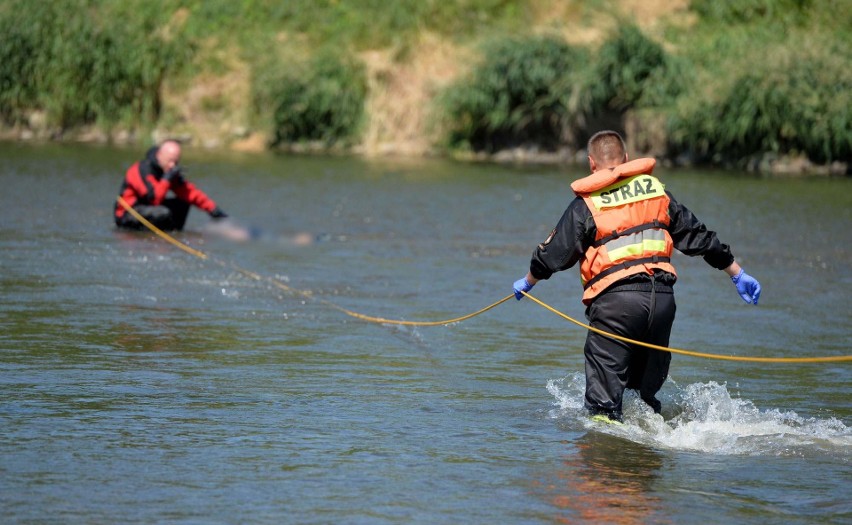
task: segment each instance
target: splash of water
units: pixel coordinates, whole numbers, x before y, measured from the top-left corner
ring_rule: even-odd
[[[692,384],[681,387],[669,379],[676,392],[663,398],[664,415],[657,415],[632,391],[626,391],[623,408],[625,425],[609,425],[603,428],[590,421],[583,407],[584,386],[585,382],[582,374],[576,373],[568,377],[547,381],[547,390],[554,396],[556,408],[549,414],[555,419],[572,418],[585,428],[593,428],[638,442],[662,448],[718,454],[781,455],[805,456],[814,453],[829,453],[844,461],[852,461],[852,430],[836,418],[805,418],[793,412],[758,408],[752,401],[732,396],[726,385],[713,382]]]

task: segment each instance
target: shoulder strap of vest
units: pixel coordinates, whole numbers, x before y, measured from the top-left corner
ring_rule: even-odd
[[[596,190],[604,188],[617,181],[618,179],[640,174],[651,174],[656,164],[656,160],[652,158],[641,158],[616,166],[615,168],[599,170],[588,176],[574,181],[571,185],[572,190],[578,195],[588,194]]]

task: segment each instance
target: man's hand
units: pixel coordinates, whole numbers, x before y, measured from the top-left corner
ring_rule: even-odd
[[[747,303],[757,305],[761,291],[760,283],[741,269],[737,275],[731,277],[732,281],[735,285],[738,292],[742,298]]]
[[[228,216],[222,209],[217,206],[213,210],[209,212],[210,217],[216,220],[227,218]]]
[[[522,294],[529,291],[533,288],[534,284],[531,284],[525,277],[515,282],[513,286],[515,296],[517,300],[521,300],[524,295]]]

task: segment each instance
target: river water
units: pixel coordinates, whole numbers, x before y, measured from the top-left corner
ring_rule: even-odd
[[[435,161],[185,153],[188,174],[240,224],[262,230],[258,239],[242,243],[209,229],[207,216],[196,209],[178,240],[211,256],[204,261],[149,233],[121,234],[112,227],[111,210],[123,170],[142,152],[105,146],[0,144],[0,293],[0,508],[4,523],[679,523],[852,523],[850,363],[794,364],[740,363],[674,355],[670,377],[662,391],[663,417],[651,415],[633,396],[626,400],[624,427],[597,426],[582,413],[584,330],[528,301],[511,300],[477,317],[448,326],[416,327],[378,324],[351,318],[329,304],[388,319],[444,320],[470,313],[510,294],[512,283],[526,272],[531,249],[546,237],[571,197],[568,183],[584,173],[580,167],[515,167]],[[727,277],[698,259],[676,256],[678,313],[671,346],[708,353],[773,357],[849,355],[852,326],[852,179],[767,179],[742,173],[658,169],[669,189],[732,246],[739,261],[764,287],[759,307],[745,306]],[[577,320],[584,320],[576,268],[537,285],[532,294]],[[304,231],[317,241],[303,246],[291,240]]]

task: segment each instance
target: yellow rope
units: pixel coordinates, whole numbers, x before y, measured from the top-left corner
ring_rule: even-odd
[[[790,358],[756,357],[742,357],[698,352],[650,344],[614,334],[595,328],[576,320],[550,306],[529,294],[524,292],[525,296],[542,307],[579,326],[604,336],[652,349],[696,357],[711,359],[747,362],[794,363],[837,362],[852,361],[852,355],[842,356]],[[275,279],[264,277],[258,274],[231,264],[231,268],[246,276],[258,281],[267,281],[279,288],[317,301],[357,319],[374,323],[413,326],[436,326],[457,323],[477,316],[490,310],[514,297],[513,293],[492,304],[474,312],[460,317],[439,321],[415,321],[395,320],[370,316],[349,310],[329,301],[315,297],[311,293],[293,288]],[[117,202],[155,234],[184,251],[203,259],[208,259],[207,255],[180,242],[159,229],[134,210],[120,195]],[[214,261],[225,266],[224,262]]]
[[[411,326],[436,326],[454,324],[472,318],[496,307],[515,296],[512,294],[492,304],[474,312],[463,316],[451,319],[438,321],[414,321],[396,320],[370,316],[353,311],[326,300],[312,296],[310,293],[293,288],[275,279],[265,277],[232,264],[231,268],[244,275],[258,281],[266,280],[282,290],[298,294],[304,297],[313,299],[357,319],[375,323]],[[117,200],[121,206],[155,234],[184,251],[203,259],[208,259],[207,255],[182,243],[158,228],[143,217],[126,202],[120,195]],[[219,261],[214,261],[224,266],[226,264]]]
[[[414,321],[392,320],[384,318],[364,315],[344,308],[329,302],[323,301],[330,306],[348,315],[365,321],[384,324],[388,324],[412,326],[431,326],[446,325],[463,321],[474,317],[494,308],[510,299],[514,298],[514,294],[511,294],[492,304],[472,313],[457,318],[440,321]]]
[[[527,293],[523,292],[525,296],[546,309],[575,324],[596,333],[615,339],[629,343],[657,350],[697,357],[712,359],[747,362],[797,363],[832,362],[852,361],[852,355],[842,356],[820,357],[784,358],[770,357],[744,357],[705,353],[660,346],[631,339],[601,330],[578,321],[559,311]]]
[[[134,209],[119,195],[117,198],[118,203],[129,213],[141,223],[151,230],[155,234],[184,251],[203,259],[208,259],[207,255],[184,244],[178,241],[155,226],[146,219]]]

